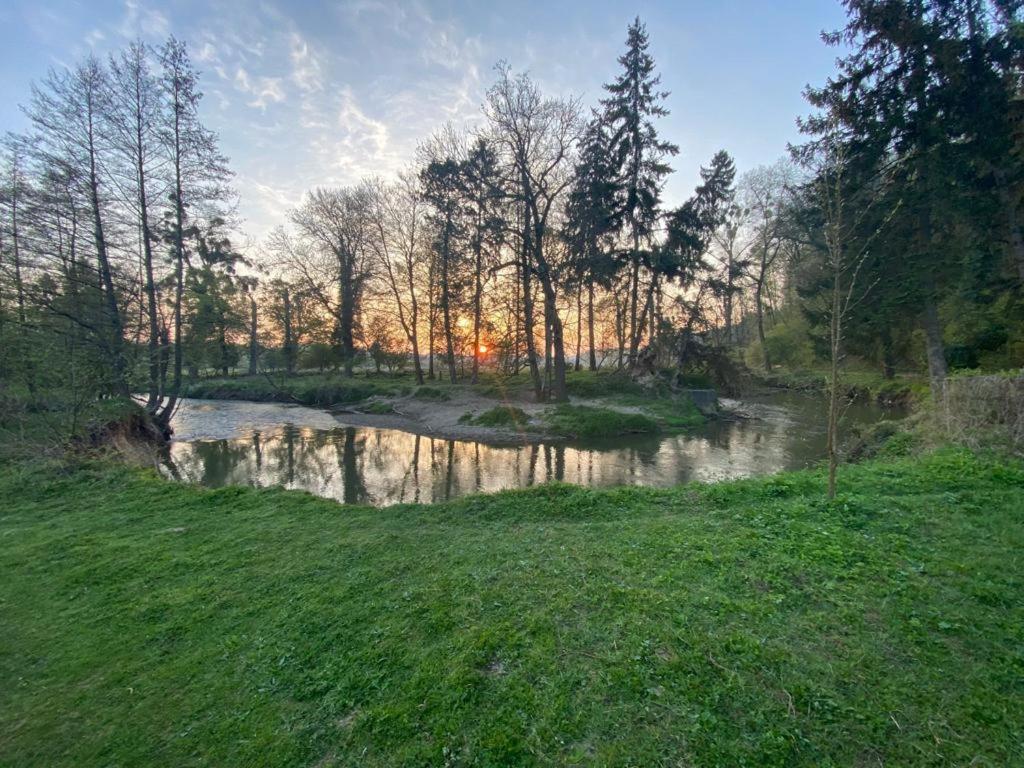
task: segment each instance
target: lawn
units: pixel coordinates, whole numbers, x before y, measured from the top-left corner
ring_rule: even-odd
[[[99,464],[74,467],[19,463],[0,466],[0,623],[0,764],[5,766],[218,765],[472,765],[795,766],[1024,765],[1024,467],[949,449],[928,456],[842,468],[840,499],[827,504],[820,472],[668,490],[592,490],[560,486],[468,498],[442,506],[352,509],[296,492],[236,488],[207,490],[172,484],[147,472]]]

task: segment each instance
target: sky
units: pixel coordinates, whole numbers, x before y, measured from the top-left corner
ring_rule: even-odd
[[[412,161],[417,145],[446,122],[468,126],[480,123],[480,106],[497,62],[505,59],[515,71],[528,71],[549,96],[578,96],[586,107],[596,105],[604,84],[616,76],[629,22],[637,15],[645,22],[671,114],[658,123],[661,134],[681,148],[663,196],[668,206],[682,203],[699,180],[699,168],[720,148],[731,152],[741,172],[784,156],[787,142],[798,139],[795,119],[808,111],[801,94],[806,84],[819,84],[833,71],[836,52],[821,43],[820,33],[843,25],[840,0],[672,0],[653,2],[527,0],[501,3],[484,0],[355,0],[338,2],[194,0],[6,0],[0,7],[0,132],[27,128],[19,106],[28,101],[31,81],[43,79],[49,67],[67,67],[91,50],[102,57],[138,37],[157,44],[171,34],[186,41],[202,79],[204,122],[217,132],[235,175],[243,232],[252,243],[286,220],[287,213],[312,186],[351,184],[366,176],[391,177]]]

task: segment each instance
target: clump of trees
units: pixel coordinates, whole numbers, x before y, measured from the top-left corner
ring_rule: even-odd
[[[181,389],[184,363],[227,368],[231,359],[230,336],[234,325],[235,265],[241,261],[226,236],[232,203],[230,175],[215,136],[200,121],[198,78],[183,43],[171,37],[157,51],[139,41],[105,62],[91,55],[72,69],[51,71],[34,89],[25,110],[32,127],[25,136],[7,136],[3,187],[2,268],[0,295],[0,364],[5,382],[36,392],[119,396],[141,391],[154,418],[166,427]]]
[[[618,368],[638,376],[739,362],[765,369],[828,366],[835,390],[841,360],[853,354],[892,377],[899,368],[926,368],[939,388],[950,365],[1024,364],[1024,235],[1021,230],[1020,36],[1016,5],[975,0],[847,1],[849,23],[825,42],[847,46],[834,77],[806,93],[815,113],[800,123],[807,140],[778,163],[740,173],[724,150],[710,159],[691,198],[667,207],[662,191],[678,149],[658,132],[669,112],[645,26],[636,19],[602,98],[587,112],[576,98],[545,94],[531,77],[499,62],[476,126],[461,132],[447,125],[425,139],[406,171],[393,180],[365,179],[345,187],[313,189],[260,248],[242,257],[232,245],[230,174],[212,133],[201,123],[198,79],[182,42],[171,39],[157,51],[137,42],[106,63],[92,58],[40,81],[27,108],[32,130],[5,140],[0,231],[0,360],[4,381],[30,392],[72,387],[105,396],[144,393],[148,410],[165,424],[187,379],[205,372],[335,370],[341,375],[410,369],[418,382],[433,378],[477,380],[483,368],[527,376],[538,399],[565,400],[567,370]]]

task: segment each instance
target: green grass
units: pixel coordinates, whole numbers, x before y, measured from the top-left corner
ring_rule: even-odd
[[[288,378],[245,377],[212,379],[203,379],[188,383],[182,393],[187,397],[229,400],[244,400],[278,402],[296,402],[309,406],[325,407],[338,404],[348,404],[358,402],[373,396],[394,396],[408,393],[409,385],[391,377],[355,377],[347,379],[335,374],[311,374]]]
[[[417,387],[413,392],[413,396],[419,399],[445,401],[450,400],[450,393],[439,387],[431,385],[422,385]]]
[[[297,492],[235,488],[208,490],[170,484],[147,472],[107,466],[8,465],[0,467],[0,612],[0,764],[7,766],[216,765],[392,766],[397,765],[693,765],[698,766],[1024,765],[1024,467],[949,449],[932,455],[842,468],[839,499],[827,504],[819,471],[672,490],[631,489],[593,490],[561,486],[467,498],[442,506],[353,509]]]
[[[624,372],[579,370],[581,371],[568,371],[566,375],[566,383],[567,393],[571,396],[583,398],[598,398],[613,395],[636,395],[649,394],[645,388]]]
[[[384,401],[376,401],[374,402],[368,403],[361,408],[362,412],[370,414],[384,415],[385,414],[391,414],[395,412],[392,404]]]
[[[655,398],[639,395],[621,395],[613,398],[613,402],[619,405],[632,406],[642,408],[645,414],[653,418],[656,422],[659,428],[667,430],[684,429],[699,426],[705,423],[706,419],[700,412],[689,395],[685,394]]]
[[[545,420],[549,433],[574,438],[589,438],[608,437],[631,433],[648,433],[660,431],[658,423],[650,417],[639,413],[627,413],[607,408],[577,405],[560,404],[545,412]]]
[[[494,427],[522,428],[529,423],[529,416],[520,408],[508,405],[500,405],[476,415],[468,414],[460,422],[481,426]]]

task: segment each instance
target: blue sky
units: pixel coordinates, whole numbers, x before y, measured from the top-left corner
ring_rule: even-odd
[[[488,2],[369,0],[327,3],[280,0],[233,2],[222,0],[66,0],[62,2],[7,0],[0,9],[0,130],[19,130],[26,126],[17,104],[27,101],[30,82],[92,50],[103,55],[137,36],[157,43],[170,32],[187,41],[203,79],[205,122],[218,132],[236,175],[244,231],[257,239],[283,220],[285,212],[312,185],[351,183],[366,175],[390,176],[410,161],[417,143],[446,121],[470,125],[479,120],[481,101],[497,61],[505,58],[516,70],[528,70],[551,95],[579,95],[588,106],[601,97],[601,85],[615,76],[628,22],[637,14],[646,22],[671,113],[660,125],[664,136],[681,146],[666,192],[666,203],[678,203],[690,193],[698,178],[698,169],[719,147],[730,151],[741,171],[783,156],[786,142],[796,138],[795,118],[807,110],[800,93],[807,83],[820,83],[832,70],[836,52],[821,44],[819,32],[841,26],[844,16],[838,0],[619,2]]]

